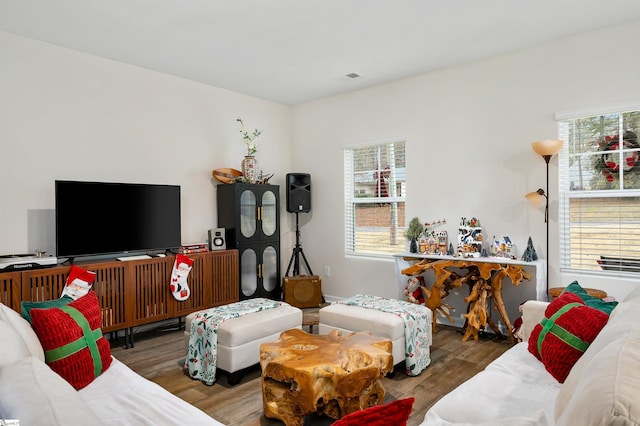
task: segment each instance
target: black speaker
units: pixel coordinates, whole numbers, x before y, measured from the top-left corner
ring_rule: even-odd
[[[286,195],[287,211],[292,213],[297,212],[307,213],[311,211],[311,178],[309,173],[290,173],[286,175],[287,188]]]

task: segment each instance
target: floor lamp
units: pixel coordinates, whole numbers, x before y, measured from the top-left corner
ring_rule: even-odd
[[[545,140],[543,141],[537,141],[532,143],[532,148],[534,152],[543,157],[546,163],[546,191],[540,188],[536,191],[526,194],[525,197],[537,207],[540,207],[544,202],[545,206],[546,241],[546,293],[548,298],[549,284],[549,200],[549,163],[552,157],[559,152],[563,145],[563,140]]]

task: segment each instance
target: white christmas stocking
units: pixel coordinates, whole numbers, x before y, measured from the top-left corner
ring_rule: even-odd
[[[190,290],[187,283],[187,278],[192,268],[193,260],[181,254],[177,254],[172,272],[170,287],[173,297],[179,301],[185,301],[190,295]]]
[[[91,271],[85,270],[79,267],[72,265],[68,276],[65,283],[65,286],[62,292],[61,297],[67,296],[72,298],[75,300],[87,294],[91,287],[97,273]]]

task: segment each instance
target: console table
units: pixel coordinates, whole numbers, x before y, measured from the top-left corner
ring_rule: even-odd
[[[179,302],[172,297],[169,287],[175,256],[158,257],[123,262],[115,260],[76,262],[77,266],[97,273],[92,288],[98,297],[102,313],[102,329],[104,333],[125,330],[125,347],[133,347],[133,327],[158,321],[185,316],[192,312],[239,301],[238,270],[238,250],[221,250],[187,255],[194,261],[188,280],[191,294],[187,300]],[[49,268],[0,273],[0,302],[20,313],[20,301],[45,301],[59,298],[71,266],[55,266]]]
[[[519,318],[519,305],[529,299],[547,300],[546,291],[546,264],[544,260],[540,260],[533,262],[527,262],[498,257],[483,257],[473,258],[405,253],[394,255],[398,289],[398,299],[405,300],[404,292],[409,276],[401,273],[411,266],[426,259],[434,262],[445,260],[448,268],[459,269],[461,273],[471,265],[488,275],[483,278],[487,281],[494,276],[494,270],[506,271],[515,269],[523,271],[524,277],[519,277],[516,283],[511,281],[510,277],[503,273],[498,280],[504,279],[504,285],[500,285],[501,295],[505,310],[495,324],[500,333],[511,335],[509,318]],[[468,307],[463,298],[469,296],[469,291],[464,287],[453,288],[446,299],[446,303],[450,308],[449,313],[454,324],[461,327],[464,325]],[[423,276],[428,287],[443,277],[436,277],[436,272],[432,269],[425,268],[425,271],[418,273]],[[493,308],[486,314],[491,315]]]

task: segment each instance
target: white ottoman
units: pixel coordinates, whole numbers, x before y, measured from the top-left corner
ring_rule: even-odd
[[[345,333],[367,331],[371,332],[374,336],[388,339],[392,341],[392,353],[394,366],[405,361],[405,339],[404,332],[405,328],[404,321],[397,315],[378,310],[338,303],[334,303],[319,310],[319,334],[326,334],[334,330],[339,330]],[[428,313],[431,318],[431,311],[425,308]]]
[[[228,381],[231,386],[240,382],[241,376],[241,370],[260,363],[260,344],[277,340],[281,332],[294,328],[302,328],[303,311],[283,302],[279,307],[249,314],[223,321],[218,328],[217,369],[223,370],[228,373]],[[188,352],[191,323],[198,311],[188,315],[185,319],[185,330],[184,334],[185,352]]]

